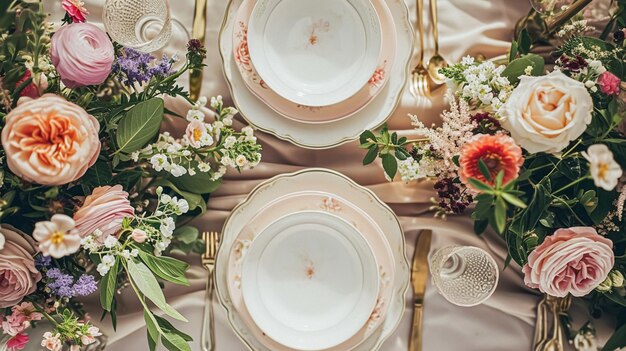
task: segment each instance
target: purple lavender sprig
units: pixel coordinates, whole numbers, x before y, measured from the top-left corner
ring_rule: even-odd
[[[136,83],[140,85],[149,81],[154,77],[166,78],[172,74],[171,68],[174,61],[165,55],[159,60],[149,53],[143,53],[131,48],[125,47],[117,57],[112,68],[114,73],[120,76],[124,84],[131,87]]]
[[[73,276],[63,273],[59,268],[53,268],[46,271],[46,276],[49,280],[47,286],[52,293],[62,298],[71,298],[79,296],[86,296],[96,291],[97,289],[97,284],[93,276],[86,274],[81,275],[75,282]]]

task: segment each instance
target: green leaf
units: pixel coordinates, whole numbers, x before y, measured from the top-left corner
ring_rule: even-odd
[[[493,193],[493,188],[487,184],[477,179],[473,178],[469,178],[468,180],[472,186],[478,190],[478,191],[488,193]]]
[[[103,276],[100,282],[100,301],[102,308],[106,311],[112,311],[112,307],[117,287],[117,276],[119,269],[119,260],[116,260],[112,267],[110,269],[105,276]]]
[[[118,146],[118,150],[126,153],[130,153],[139,150],[155,137],[159,131],[161,122],[164,114],[164,103],[162,99],[158,98],[154,98],[139,103],[129,110],[119,122],[116,137],[116,141]]]
[[[171,177],[167,179],[180,190],[192,193],[199,194],[206,194],[211,193],[217,189],[221,184],[221,180],[214,181],[210,179],[207,173],[198,172],[193,177],[188,174],[178,177]]]
[[[163,292],[151,270],[142,262],[136,262],[130,259],[127,263],[128,273],[135,284],[142,294],[156,305],[160,309],[168,315],[176,319],[187,322],[187,319],[178,312],[167,303],[163,294]]]
[[[481,173],[485,178],[487,181],[491,181],[491,176],[490,171],[486,164],[481,157],[478,162],[478,167]]]
[[[155,319],[157,320],[158,324],[164,332],[168,332],[177,334],[181,336],[185,341],[192,341],[193,339],[192,337],[178,330],[168,321],[164,318],[155,315]]]
[[[395,157],[391,155],[387,154],[381,156],[382,160],[383,168],[388,177],[393,180],[397,172],[397,161]]]
[[[140,251],[139,255],[141,259],[152,272],[160,278],[176,284],[189,286],[189,282],[186,277],[185,274],[190,265],[186,263],[170,257],[165,256],[157,257],[142,251]]]
[[[474,232],[479,235],[485,232],[486,229],[489,223],[490,222],[486,219],[482,219],[474,222]]]
[[[460,167],[459,158],[460,160],[460,155],[456,155],[452,157],[452,160],[454,164],[458,167]]]
[[[130,192],[132,188],[136,186],[138,182],[142,179],[142,171],[134,169],[129,169],[131,170],[126,170],[119,173],[115,175],[111,181],[112,184],[118,184],[122,185],[125,191]]]
[[[149,349],[151,351],[155,351],[160,339],[160,333],[157,326],[157,323],[154,317],[155,317],[151,312],[144,309],[144,319],[146,323],[147,329],[147,333]]]
[[[370,140],[374,142],[376,142],[376,138],[374,134],[371,131],[367,130],[360,135],[360,140],[359,138],[360,144],[365,144]]]
[[[518,39],[518,45],[520,54],[524,55],[529,53],[531,48],[532,43],[532,39],[527,29],[523,29],[519,34]]]
[[[173,235],[176,239],[187,244],[190,244],[198,240],[199,235],[199,231],[196,227],[188,226],[181,226],[183,227],[176,228]]]
[[[176,333],[168,332],[164,332],[161,340],[164,346],[170,351],[192,351],[187,341],[184,340],[183,337]]]
[[[532,70],[531,74],[535,76],[541,75],[544,69],[545,63],[544,59],[542,57],[535,54],[529,54],[514,60],[510,62],[502,73],[502,76],[506,77],[512,84],[518,84],[520,76],[524,75],[525,71],[528,66],[532,66]]]
[[[407,155],[403,152],[404,149],[400,147],[395,150],[395,155],[398,160],[405,160],[407,159]]]
[[[368,151],[366,155],[363,160],[363,165],[367,165],[371,163],[375,160],[378,155],[379,148],[377,145],[373,145]]]
[[[504,178],[504,170],[501,170],[496,176],[495,180],[495,184],[498,189],[502,187],[502,183]]]
[[[522,200],[515,196],[505,192],[504,192],[500,194],[505,201],[519,208],[525,209],[527,206]]]
[[[81,183],[93,187],[102,186],[106,185],[110,185],[113,177],[112,170],[108,162],[106,161],[98,160],[94,165],[87,170],[85,174],[81,179]]]
[[[391,135],[391,141],[393,145],[394,143],[394,145],[398,143],[398,137],[397,132],[393,132]]]
[[[518,52],[518,44],[516,40],[513,40],[511,46],[509,54],[509,62],[513,61],[517,56]]]
[[[496,231],[501,234],[503,233],[506,225],[506,209],[507,207],[505,201],[500,197],[495,200],[495,210],[494,215],[495,217]]]

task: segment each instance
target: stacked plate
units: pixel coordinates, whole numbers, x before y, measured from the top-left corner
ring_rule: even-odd
[[[361,131],[379,126],[390,116],[397,105],[407,76],[412,49],[413,35],[408,16],[408,10],[404,2],[395,0],[230,0],[220,35],[220,49],[224,66],[224,71],[237,107],[250,124],[303,147],[317,149],[332,147],[357,138]]]
[[[221,301],[227,310],[232,327],[251,350],[268,351],[299,350],[368,351],[378,349],[400,322],[404,308],[404,297],[409,283],[409,267],[405,257],[403,233],[397,218],[390,209],[372,193],[339,173],[323,169],[309,169],[295,173],[277,176],[256,188],[243,203],[234,209],[225,224],[216,263],[216,288]]]

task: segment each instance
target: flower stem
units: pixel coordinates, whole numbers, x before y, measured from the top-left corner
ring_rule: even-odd
[[[577,184],[585,180],[590,179],[590,176],[586,176],[581,178],[580,178],[561,188],[552,193],[555,195]]]

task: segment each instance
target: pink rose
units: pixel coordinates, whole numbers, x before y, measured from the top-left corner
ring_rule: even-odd
[[[84,6],[84,2],[80,0],[62,0],[62,6],[74,23],[75,22],[85,22],[86,17],[89,13]]]
[[[581,297],[587,295],[606,279],[614,264],[614,254],[612,250],[613,245],[612,241],[597,234],[596,230],[590,227],[573,227],[564,229],[559,229],[551,236],[546,237],[543,243],[530,253],[527,264],[523,268],[525,284],[532,288],[537,288],[542,292],[557,297],[564,297],[570,294],[576,297]]]
[[[612,73],[608,71],[603,72],[598,78],[597,82],[600,87],[601,92],[608,95],[619,95],[620,91],[620,86],[621,80],[616,76]]]
[[[28,342],[29,342],[29,336],[23,333],[21,333],[14,336],[10,339],[7,341],[6,346],[7,346],[9,351],[12,351],[23,350]]]
[[[0,232],[5,238],[5,246],[0,252],[0,308],[5,308],[10,307],[18,303],[26,296],[32,293],[36,290],[36,284],[41,278],[41,274],[35,267],[33,256],[36,254],[36,244],[32,239],[8,225],[1,225]]]
[[[106,33],[93,24],[85,23],[74,23],[62,27],[53,35],[51,43],[51,53],[52,61],[64,84],[71,88],[89,85],[97,85],[103,83],[111,72],[114,55],[114,48]]]
[[[8,166],[13,173],[27,181],[45,185],[63,185],[78,179],[83,176],[89,167],[95,163],[101,147],[99,139],[99,122],[81,107],[53,94],[47,94],[37,99],[21,98],[16,108],[6,115],[6,124],[2,131],[1,138],[2,145],[6,152]]]
[[[97,229],[103,233],[101,240],[103,240],[110,235],[115,235],[121,228],[123,218],[134,216],[134,209],[130,204],[128,198],[129,194],[123,190],[121,185],[105,186],[95,188],[91,195],[87,196],[82,207],[74,213],[74,219],[76,223],[76,227],[81,237],[85,237],[93,233]]]

